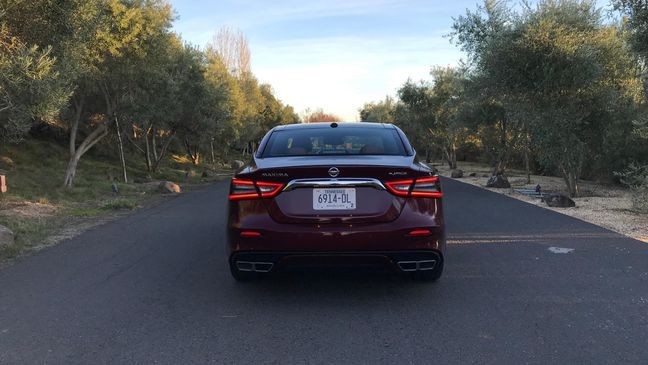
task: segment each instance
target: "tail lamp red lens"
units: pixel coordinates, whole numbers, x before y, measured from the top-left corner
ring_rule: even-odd
[[[424,178],[394,181],[385,183],[388,189],[394,194],[400,196],[424,197],[439,198],[443,196],[441,191],[438,177],[428,177]]]
[[[233,179],[231,185],[229,200],[252,199],[275,197],[284,185],[280,183],[264,182],[238,179]]]
[[[260,237],[261,235],[261,233],[256,231],[241,231],[240,234],[241,237],[253,238],[254,237]]]
[[[413,230],[408,233],[408,235],[413,236],[423,236],[430,235],[433,233],[428,229],[421,229],[419,230]]]

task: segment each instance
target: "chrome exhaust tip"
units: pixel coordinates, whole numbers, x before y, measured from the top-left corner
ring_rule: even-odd
[[[241,261],[237,261],[236,266],[239,271],[251,272],[255,272],[266,273],[271,271],[275,263],[269,262],[257,262]]]
[[[436,260],[423,260],[421,261],[401,261],[397,262],[399,269],[404,272],[422,271],[433,270],[436,266]]]

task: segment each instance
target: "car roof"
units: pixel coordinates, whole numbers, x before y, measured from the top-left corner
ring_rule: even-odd
[[[275,131],[282,130],[305,129],[331,128],[333,124],[336,124],[336,127],[341,128],[352,128],[356,127],[365,128],[386,128],[395,129],[394,125],[390,124],[369,122],[317,122],[315,123],[306,123],[290,124],[277,126],[272,129]]]

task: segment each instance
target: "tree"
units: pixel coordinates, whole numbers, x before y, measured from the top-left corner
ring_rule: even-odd
[[[327,113],[321,108],[319,108],[314,111],[307,109],[302,119],[304,123],[328,122],[342,122],[341,118],[333,114]]]
[[[640,84],[635,73],[634,61],[617,29],[602,22],[599,12],[591,2],[570,0],[560,1],[545,0],[534,7],[527,6],[521,14],[516,14],[502,6],[487,1],[480,14],[472,13],[455,21],[453,36],[470,55],[472,72],[491,86],[491,94],[501,96],[508,120],[516,121],[521,131],[528,131],[540,162],[548,168],[556,168],[563,176],[570,195],[578,195],[578,182],[586,162],[585,156],[601,154],[600,138],[606,138],[605,153],[618,149],[622,142],[613,132],[627,129],[630,125],[632,111],[640,93]]]
[[[363,107],[359,111],[360,120],[364,122],[394,123],[394,112],[396,105],[392,97],[386,96],[385,99],[376,103],[365,103]]]
[[[625,20],[627,26],[630,31],[630,39],[635,51],[643,57],[645,61],[648,61],[648,5],[645,0],[613,0],[613,3],[616,9],[621,11],[626,17]]]
[[[240,78],[247,74],[251,74],[251,53],[249,47],[247,38],[242,31],[234,28],[225,26],[220,29],[213,38],[209,46],[217,52],[229,72],[236,77]]]
[[[434,104],[431,85],[423,81],[416,83],[408,79],[398,91],[399,102],[396,106],[394,112],[394,117],[395,121],[408,135],[412,142],[417,148],[425,151],[426,161],[430,162],[432,150],[436,148],[435,144],[430,135],[430,131],[434,128],[435,119],[434,110]]]
[[[466,135],[466,129],[460,117],[461,109],[464,102],[464,91],[465,77],[464,70],[451,67],[433,67],[431,71],[434,81],[432,89],[434,112],[434,127],[429,130],[432,136],[440,146],[450,169],[457,169],[457,149],[465,141]]]
[[[215,162],[215,152],[218,152],[223,158],[227,158],[230,149],[239,140],[242,129],[242,117],[244,110],[244,100],[243,93],[236,78],[230,73],[218,52],[212,47],[207,47],[206,56],[207,64],[205,72],[205,77],[210,95],[211,117],[216,122],[212,124],[213,129],[209,130],[209,139],[212,162]]]
[[[119,119],[130,91],[131,80],[137,77],[142,69],[143,61],[147,56],[148,45],[169,31],[172,18],[172,10],[167,3],[153,0],[149,1],[141,0],[130,2],[123,2],[119,0],[97,1],[96,16],[88,23],[84,23],[86,30],[81,34],[86,34],[79,42],[77,48],[81,57],[74,82],[77,87],[73,100],[70,127],[70,158],[64,180],[64,186],[72,187],[80,157],[108,134],[109,122],[113,123],[117,133],[119,151],[125,182],[127,179]],[[93,128],[80,145],[76,147],[76,139],[82,119],[94,123],[89,123]],[[103,100],[103,106],[99,107],[98,99]],[[87,106],[92,108],[86,111]]]
[[[45,119],[51,119],[57,116],[68,100],[70,91],[55,68],[56,58],[51,56],[51,48],[40,49],[37,45],[29,47],[16,37],[10,34],[7,26],[3,23],[0,27],[0,137],[6,141],[18,141],[27,132],[36,118]]]

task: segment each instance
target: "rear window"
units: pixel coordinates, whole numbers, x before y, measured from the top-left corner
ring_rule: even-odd
[[[405,156],[406,152],[402,142],[396,130],[379,128],[312,128],[279,130],[272,133],[261,157],[303,156],[320,155],[400,155]]]

